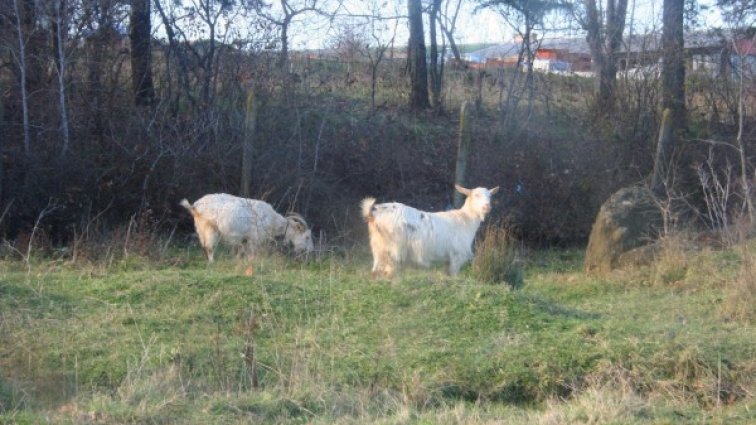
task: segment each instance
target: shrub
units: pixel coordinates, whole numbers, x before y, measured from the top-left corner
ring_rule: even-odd
[[[492,283],[506,283],[513,289],[521,287],[523,283],[523,271],[517,255],[518,248],[516,240],[507,228],[500,226],[490,226],[485,229],[482,237],[476,245],[476,253],[472,263],[472,275],[482,281]]]

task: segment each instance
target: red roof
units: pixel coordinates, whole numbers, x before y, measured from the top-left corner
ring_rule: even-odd
[[[756,36],[749,38],[744,38],[733,41],[734,49],[737,54],[744,55],[756,55]]]

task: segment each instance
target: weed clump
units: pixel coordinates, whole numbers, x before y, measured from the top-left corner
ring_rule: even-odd
[[[692,266],[692,259],[695,255],[690,242],[681,234],[677,234],[661,238],[657,255],[655,260],[651,268],[651,280],[653,284],[672,285],[685,281]]]
[[[496,226],[490,226],[483,232],[483,236],[476,245],[476,253],[472,263],[472,273],[475,278],[484,282],[493,283],[506,283],[513,289],[520,288],[524,283],[523,270],[517,254],[518,249],[517,242],[510,231],[504,227]]]
[[[725,316],[732,319],[747,321],[753,321],[756,317],[756,309],[753,308],[756,303],[756,256],[745,249],[744,251],[740,266],[735,277],[729,283],[725,289],[725,298],[722,308]]]

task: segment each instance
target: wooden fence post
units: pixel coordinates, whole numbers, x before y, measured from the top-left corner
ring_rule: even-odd
[[[461,186],[465,187],[465,178],[471,137],[470,136],[469,124],[470,118],[469,105],[466,100],[462,105],[460,111],[460,118],[457,156],[455,174],[455,183]],[[455,190],[453,190],[453,202],[455,208],[460,208],[464,202],[464,196]]]

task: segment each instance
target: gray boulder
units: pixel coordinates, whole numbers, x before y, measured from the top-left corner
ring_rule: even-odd
[[[584,265],[586,272],[594,274],[602,274],[627,265],[649,262],[654,258],[655,243],[663,227],[663,216],[655,201],[653,193],[645,187],[625,187],[616,192],[602,205],[592,228],[585,257]]]

